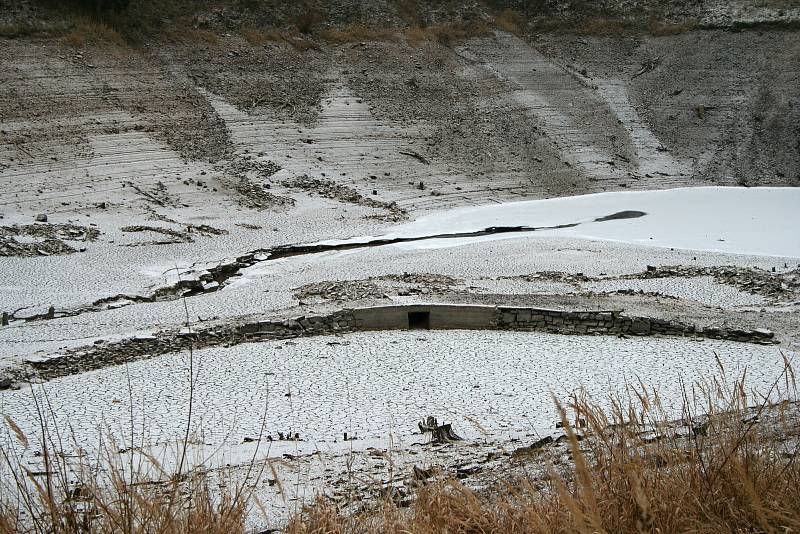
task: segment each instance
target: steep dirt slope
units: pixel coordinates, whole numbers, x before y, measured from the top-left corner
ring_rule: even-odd
[[[349,187],[411,209],[464,203],[471,197],[488,198],[545,197],[630,187],[652,188],[706,183],[796,185],[800,174],[798,61],[800,46],[796,33],[697,31],[669,37],[594,38],[546,34],[527,40],[502,32],[449,47],[434,43],[362,42],[300,51],[285,42],[256,46],[233,34],[221,35],[217,44],[164,43],[137,50],[111,45],[89,45],[76,49],[51,39],[5,39],[0,54],[3,145],[0,169],[30,183],[65,164],[74,169],[93,158],[90,137],[126,133],[164,143],[182,159],[229,162],[237,149],[255,151],[298,174],[342,181]],[[242,122],[249,124],[236,143],[230,139],[229,126],[241,129]],[[289,159],[272,149],[279,138],[292,153]],[[324,136],[339,143],[318,154]],[[361,156],[344,163],[353,149]],[[419,153],[425,162],[400,151]]]
[[[537,41],[537,48],[562,63],[578,71],[586,70],[588,83],[602,85],[598,80],[615,79],[625,86],[635,109],[653,133],[675,158],[691,162],[694,173],[714,182],[754,185],[799,185],[800,181],[800,43],[795,32],[738,32],[699,31],[675,36],[621,39],[559,36],[545,36]],[[643,65],[652,65],[653,69],[633,78]]]

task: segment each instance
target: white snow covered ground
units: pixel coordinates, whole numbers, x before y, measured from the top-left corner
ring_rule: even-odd
[[[362,333],[247,344],[200,350],[195,353],[194,431],[208,446],[235,445],[258,434],[266,405],[266,432],[277,438],[277,432],[298,432],[304,440],[298,447],[313,450],[320,443],[339,441],[345,432],[363,439],[412,439],[417,421],[429,414],[455,423],[460,433],[477,440],[481,433],[467,418],[476,421],[492,436],[529,431],[546,432],[557,419],[551,393],[562,399],[581,389],[600,399],[611,393],[624,393],[624,384],[641,382],[658,390],[666,410],[680,405],[680,384],[709,378],[717,371],[715,353],[732,379],[748,369],[749,385],[765,391],[783,367],[778,347],[707,340],[702,342],[679,338],[628,338],[483,331],[405,331],[379,333]],[[59,428],[73,433],[79,445],[89,450],[96,441],[98,428],[107,428],[123,443],[140,443],[142,420],[149,444],[168,443],[180,439],[185,429],[189,392],[188,353],[169,355],[56,379],[32,388],[34,392],[46,392]],[[1,395],[2,410],[31,435],[37,435],[37,416],[29,387]],[[136,421],[134,437],[129,434],[132,410]],[[131,380],[133,409],[127,391]]]
[[[800,208],[800,188],[774,188],[698,187],[661,190],[599,193],[586,195],[461,208],[425,216],[396,228],[381,238],[416,237],[478,231],[492,227],[523,227],[542,228],[578,223],[575,227],[535,231],[531,236],[557,236],[626,242],[641,245],[767,256],[800,257]],[[414,248],[428,248],[454,246],[477,239],[489,240],[510,238],[509,233],[476,238],[442,239],[404,244]],[[646,213],[642,217],[602,221],[594,220],[624,211],[640,211]]]
[[[553,395],[563,401],[582,389],[602,404],[613,393],[627,399],[626,384],[645,384],[657,393],[667,413],[680,416],[681,385],[718,377],[717,357],[724,366],[729,381],[747,371],[747,385],[755,391],[766,392],[782,370],[783,359],[777,347],[719,341],[657,338],[627,338],[488,331],[408,331],[352,334],[246,344],[195,351],[195,387],[189,462],[218,472],[223,480],[242,480],[252,459],[270,462],[265,474],[253,487],[269,514],[265,520],[256,513],[249,519],[256,526],[280,522],[319,492],[331,493],[352,475],[358,488],[377,481],[401,480],[413,465],[431,466],[447,460],[468,465],[492,451],[508,451],[556,431]],[[161,466],[173,466],[187,423],[189,392],[189,355],[174,354],[65,377],[0,395],[0,412],[17,422],[32,444],[24,451],[9,430],[0,434],[3,447],[14,447],[31,466],[39,462],[40,434],[34,394],[67,449],[79,448],[91,455],[102,441],[129,452],[143,450],[159,459]],[[449,423],[467,441],[442,449],[430,449],[415,423],[429,414]],[[277,441],[278,433],[299,434],[301,441]],[[253,442],[263,431],[262,443]]]

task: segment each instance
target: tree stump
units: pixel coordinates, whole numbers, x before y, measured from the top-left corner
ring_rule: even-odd
[[[439,444],[454,442],[464,440],[454,432],[451,424],[447,424],[439,425],[436,418],[432,416],[428,416],[417,424],[422,433],[431,433],[432,437],[432,443]]]

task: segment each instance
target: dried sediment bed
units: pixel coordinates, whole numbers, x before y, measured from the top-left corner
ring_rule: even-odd
[[[570,223],[536,227],[532,226],[491,226],[480,230],[446,233],[437,233],[425,235],[399,236],[380,237],[363,241],[359,240],[351,240],[315,243],[306,245],[290,245],[274,247],[268,251],[257,251],[252,254],[267,253],[265,261],[302,255],[333,251],[340,251],[422,241],[444,239],[458,239],[517,233],[527,233],[546,230],[554,230],[578,227],[584,222]],[[641,217],[647,214],[643,212],[626,212],[632,214],[621,218]],[[613,214],[601,219],[604,220],[614,220],[618,214]],[[599,218],[592,222],[602,222]],[[254,259],[253,263],[260,261]]]
[[[755,199],[751,210],[763,226],[773,220],[791,222],[793,216],[786,210],[785,199],[794,195],[772,188],[763,190],[741,189],[702,188],[698,190],[672,190],[632,194],[622,193],[519,203],[501,206],[502,211],[492,207],[469,208],[422,218],[412,223],[398,227],[395,232],[384,236],[280,246],[257,250],[209,268],[180,273],[183,279],[147,295],[119,295],[61,312],[55,315],[72,315],[142,302],[149,302],[201,295],[223,289],[235,277],[252,274],[246,270],[260,263],[290,257],[433,240],[432,247],[446,246],[450,243],[463,244],[465,239],[540,232],[549,236],[588,234],[603,239],[606,235],[638,242],[637,235],[646,235],[657,230],[658,222],[651,217],[664,219],[680,216],[681,201],[698,202],[719,196],[728,201],[726,217],[732,220],[734,210],[742,207],[751,196]],[[769,273],[717,272],[697,271],[703,274],[716,274],[719,280],[759,295],[790,297],[796,293],[797,282],[791,274],[771,279]],[[710,235],[729,230],[721,229],[719,218],[704,214],[700,222],[708,225],[690,229],[687,244],[714,249],[722,239],[713,239]],[[774,250],[791,252],[794,245],[784,232],[767,239]],[[732,247],[734,251],[754,246],[753,229],[751,223],[749,232]],[[638,210],[629,209],[630,204],[642,202],[660,212],[658,216]],[[489,224],[506,220],[523,223],[517,226],[488,226],[480,229],[479,224]],[[779,210],[773,206],[768,214],[766,201],[784,198]],[[672,231],[663,238],[668,242],[676,236]],[[39,315],[31,319],[50,318]],[[659,203],[662,196],[669,202]],[[642,222],[631,223],[632,218]]]
[[[309,485],[258,483],[256,490],[262,502],[277,504],[317,494],[364,495],[375,488],[366,481],[391,473],[391,484],[419,466],[441,465],[444,471],[460,477],[485,471],[484,483],[506,477],[512,467],[544,478],[547,470],[511,461],[514,449],[518,458],[534,450],[527,446],[548,435],[559,436],[553,425],[558,418],[550,392],[565,400],[569,393],[585,390],[600,402],[619,390],[617,384],[636,376],[657,390],[666,411],[680,406],[680,378],[712,376],[719,360],[731,372],[744,363],[753,370],[747,385],[763,392],[783,366],[775,348],[714,341],[699,343],[683,339],[556,336],[544,333],[459,331],[417,332],[369,332],[195,350],[195,387],[189,392],[189,360],[185,352],[52,381],[43,387],[54,407],[53,426],[72,429],[68,446],[77,443],[91,456],[99,427],[106,428],[108,421],[128,420],[132,409],[138,418],[153,423],[128,435],[127,424],[109,427],[120,447],[144,443],[148,453],[168,448],[185,435],[188,395],[193,395],[192,435],[202,436],[202,457],[207,468],[221,467],[228,477],[252,457],[253,448],[278,432],[299,433],[302,441],[264,443],[278,473],[268,472],[270,481],[308,480]],[[417,420],[432,413],[446,420],[466,442],[464,447],[429,446],[416,427]],[[31,400],[39,387],[2,393],[5,412],[26,432],[35,434],[36,420]],[[569,461],[565,448],[561,446],[556,463]],[[261,407],[269,404],[269,416],[264,422]],[[19,454],[33,455],[33,448]]]
[[[362,332],[280,342],[276,340],[244,346],[206,348],[195,352],[196,363],[201,362],[197,384],[198,420],[217,419],[222,411],[237,409],[239,415],[222,425],[209,427],[207,438],[217,440],[229,432],[233,421],[246,423],[232,437],[236,445],[260,427],[261,410],[242,410],[242,406],[264,406],[258,399],[270,396],[269,433],[291,427],[309,440],[340,438],[345,430],[364,439],[393,419],[405,430],[413,430],[420,417],[434,413],[451,418],[453,414],[472,416],[497,432],[503,424],[526,427],[533,423],[551,428],[554,417],[550,392],[584,387],[604,389],[610,383],[609,376],[641,376],[654,386],[660,385],[674,393],[680,383],[672,376],[685,375],[703,376],[717,366],[712,353],[716,351],[731,370],[741,361],[753,366],[753,378],[760,386],[774,378],[774,370],[782,368],[782,360],[775,348],[755,345],[736,345],[715,340],[701,345],[688,340],[660,338],[624,339],[612,336],[585,338],[521,332],[434,331],[430,332]],[[184,407],[188,387],[186,354],[172,354],[150,361],[54,381],[46,389],[55,406],[112,416],[119,410],[130,409],[110,400],[119,396],[129,370],[135,394],[149,400],[142,409],[158,411],[145,419],[178,426],[177,407]],[[30,405],[28,391],[3,393],[5,409],[14,417],[22,417]],[[476,430],[460,420],[456,431],[468,439],[478,437]],[[348,429],[346,398],[360,408],[352,413],[354,428]],[[78,416],[75,425],[96,432],[93,422]],[[373,412],[396,409],[392,419]],[[313,407],[337,411],[332,417]],[[83,406],[88,391],[95,399]],[[347,398],[343,389],[349,385],[351,393]],[[405,389],[417,392],[413,395],[400,393]]]

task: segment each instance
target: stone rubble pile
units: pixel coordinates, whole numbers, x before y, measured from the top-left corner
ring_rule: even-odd
[[[566,283],[580,288],[582,283],[598,281],[602,279],[596,277],[588,276],[582,273],[575,273],[575,274],[557,271],[541,271],[539,272],[516,276],[509,276],[499,277],[499,279],[507,279],[520,280],[528,282],[539,282],[541,281]]]
[[[383,299],[392,296],[425,295],[435,292],[444,292],[463,282],[450,276],[422,273],[406,273],[399,275],[388,275],[358,280],[332,281],[307,284],[298,288],[294,294],[295,298],[302,300],[313,298],[319,298],[324,300],[340,302],[370,299]]]
[[[307,192],[313,192],[323,197],[340,201],[388,211],[386,220],[399,221],[407,218],[406,211],[398,206],[396,202],[385,202],[365,196],[352,188],[327,179],[311,178],[307,174],[282,181],[282,186],[292,189],[300,189]],[[378,191],[373,191],[374,195]]]
[[[0,256],[12,256],[27,257],[70,254],[78,251],[64,241],[82,242],[95,241],[101,233],[95,227],[70,224],[46,224],[42,222],[36,224],[22,225],[0,226]],[[44,216],[44,222],[48,218]],[[42,218],[38,217],[37,222]]]
[[[325,300],[342,302],[343,301],[352,301],[366,299],[380,299],[386,296],[383,289],[379,287],[374,283],[364,280],[358,280],[354,281],[341,281],[313,283],[302,286],[294,293],[294,297],[300,300],[312,298],[320,298]]]
[[[710,276],[720,283],[732,286],[742,291],[776,300],[789,298],[800,291],[800,267],[786,272],[779,273],[766,271],[758,268],[750,268],[731,266],[697,267],[689,266],[664,266],[660,267],[648,266],[646,271],[638,274],[621,277],[623,279],[644,279],[678,277],[689,277]]]

